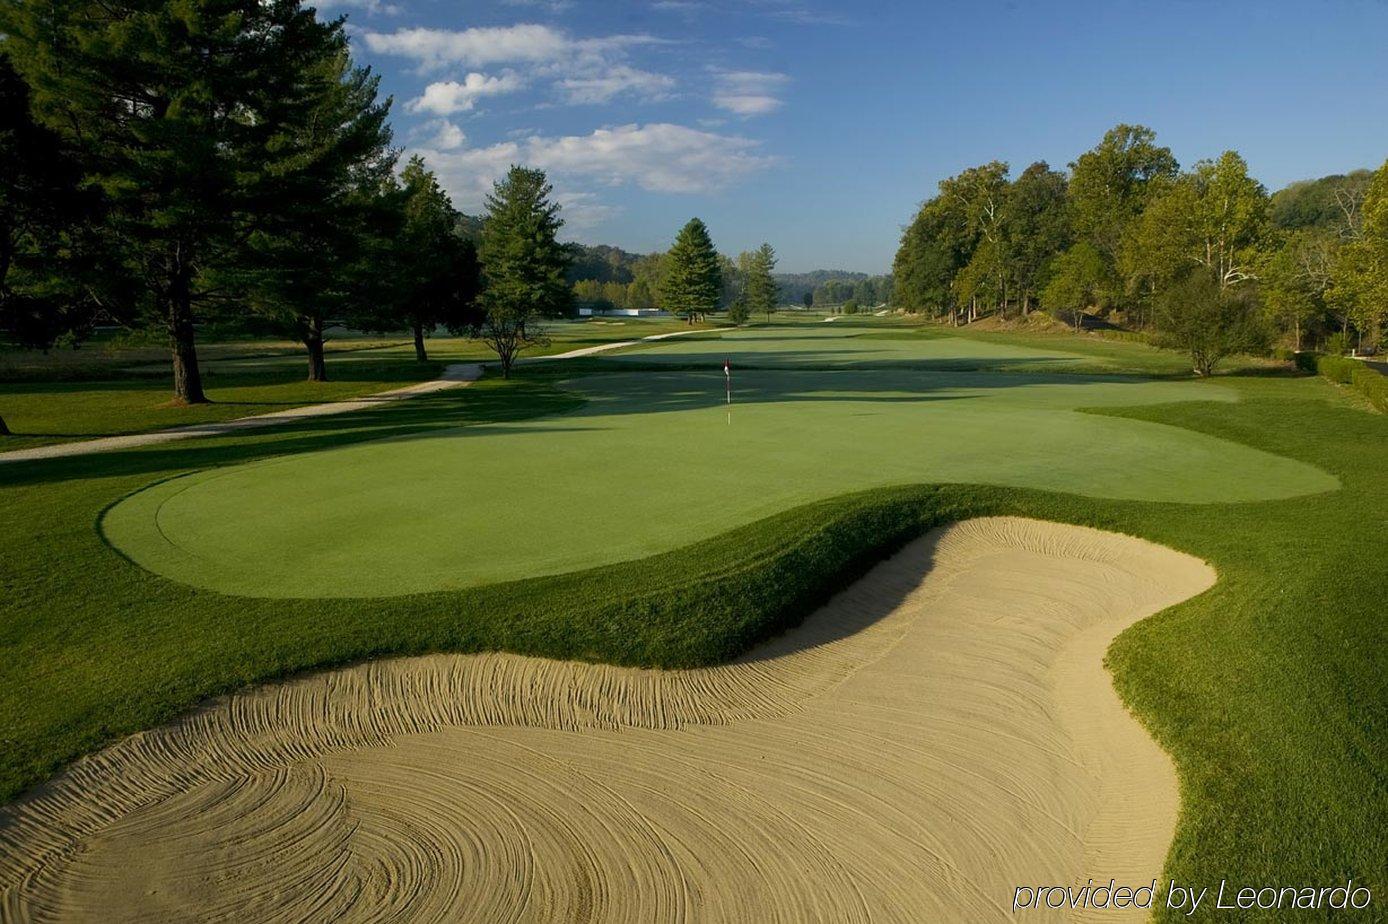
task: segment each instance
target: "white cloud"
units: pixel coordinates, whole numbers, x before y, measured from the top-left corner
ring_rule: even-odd
[[[661,43],[660,39],[645,35],[619,35],[587,39],[574,39],[556,28],[539,24],[519,24],[505,27],[476,27],[463,30],[420,28],[401,29],[391,33],[367,31],[361,35],[368,49],[379,54],[397,55],[414,60],[422,70],[435,70],[449,66],[481,67],[499,63],[555,64],[567,62],[585,62],[590,65],[605,63],[611,54],[639,45]]]
[[[439,119],[426,122],[422,128],[432,133],[424,143],[424,147],[445,151],[460,148],[466,143],[466,136],[463,130],[456,124],[446,119]]]
[[[427,112],[442,116],[473,109],[477,100],[482,97],[503,94],[521,89],[525,84],[518,75],[509,70],[497,76],[490,76],[475,72],[467,74],[463,81],[442,81],[429,84],[421,96],[411,101],[407,107],[414,112]]]
[[[714,81],[712,102],[717,107],[744,117],[767,114],[779,108],[784,103],[776,93],[790,80],[787,75],[775,72],[741,71],[714,69],[712,73]]]
[[[561,190],[561,197],[586,215],[582,220],[592,225],[612,215],[611,207],[601,204],[593,194],[574,191],[573,181],[611,186],[632,185],[651,191],[674,193],[696,193],[716,190],[772,165],[776,160],[759,152],[759,142],[741,136],[717,134],[667,122],[602,128],[586,135],[551,137],[538,134],[485,147],[449,150],[426,146],[417,150],[433,168],[460,209],[476,212],[493,184],[514,163],[544,168]]]
[[[559,13],[564,12],[574,6],[573,0],[503,0],[505,5],[515,7],[536,7],[548,10],[552,13]]]
[[[651,191],[689,193],[712,191],[770,164],[772,159],[756,152],[759,143],[744,137],[722,135],[668,123],[653,123],[642,126],[634,124],[596,130],[589,135],[548,138],[537,136],[528,140],[528,162],[557,173],[580,175],[612,185],[634,184]]]
[[[676,84],[670,76],[637,69],[626,65],[618,65],[593,74],[565,78],[558,83],[570,103],[604,103],[621,94],[630,93],[646,100],[658,100],[666,97]]]
[[[316,0],[310,4],[317,9],[325,11],[335,9],[360,10],[368,13],[394,15],[401,12],[401,8],[397,5],[379,0]]]
[[[603,203],[595,193],[582,191],[557,191],[554,196],[561,206],[561,213],[567,231],[590,229],[601,225],[621,214],[622,208],[609,204]]]

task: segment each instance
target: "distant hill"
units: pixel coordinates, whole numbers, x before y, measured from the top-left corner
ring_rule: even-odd
[[[1325,228],[1338,229],[1344,225],[1345,214],[1338,197],[1357,197],[1361,202],[1372,173],[1365,169],[1320,178],[1295,182],[1273,194],[1271,198],[1271,218],[1276,227],[1288,230],[1304,228]]]
[[[868,279],[869,275],[865,273],[840,270],[820,269],[802,273],[779,273],[773,274],[780,287],[781,297],[784,302],[793,303],[800,303],[806,293],[812,293],[826,283],[832,281],[838,281],[855,283]]]
[[[587,245],[575,243],[564,244],[573,259],[568,275],[570,283],[591,279],[600,283],[612,282],[626,284],[634,281],[637,264],[647,256],[626,251],[618,247],[607,245]]]

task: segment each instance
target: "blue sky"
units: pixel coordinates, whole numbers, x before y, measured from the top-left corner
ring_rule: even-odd
[[[693,214],[706,220],[720,249],[731,254],[770,240],[787,272],[830,267],[880,273],[888,269],[903,224],[940,179],[973,164],[1001,158],[1018,173],[1036,159],[1062,168],[1119,120],[1150,125],[1184,165],[1236,147],[1270,190],[1303,178],[1383,163],[1388,152],[1388,2],[1373,0],[1102,2],[847,3],[810,0],[632,0],[623,3],[567,0],[322,0],[321,10],[347,15],[356,58],[375,67],[392,97],[397,145],[425,157],[463,210],[476,212],[490,183],[514,161],[546,168],[565,207],[567,238],[642,252],[666,248],[679,226]]]

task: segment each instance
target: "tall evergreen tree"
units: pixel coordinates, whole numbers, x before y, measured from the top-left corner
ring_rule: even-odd
[[[777,310],[779,299],[779,287],[773,275],[777,260],[774,250],[769,243],[763,243],[753,254],[748,267],[746,283],[746,303],[749,313],[763,313],[769,323],[772,314]]]
[[[508,378],[516,356],[528,346],[545,343],[541,319],[563,315],[571,305],[572,291],[565,277],[572,256],[556,239],[563,222],[559,216],[560,206],[552,200],[552,189],[543,171],[513,165],[487,198],[479,251],[484,283],[477,310],[470,315],[464,327],[481,338],[499,355],[503,376]]]
[[[675,316],[685,318],[690,324],[717,310],[722,290],[722,275],[719,258],[705,224],[699,218],[692,218],[680,231],[663,264],[663,276],[661,282],[661,307]]]
[[[345,318],[371,308],[380,296],[380,268],[374,265],[374,241],[397,234],[402,220],[399,192],[391,187],[395,154],[389,149],[390,131],[385,122],[389,104],[377,100],[378,79],[367,69],[354,67],[347,53],[346,35],[339,30],[327,34],[316,48],[305,48],[293,94],[271,102],[266,110],[281,130],[272,147],[289,166],[264,183],[271,196],[241,258],[256,308],[304,344],[308,355],[308,380],[325,382],[324,329],[330,318]]]
[[[0,32],[16,68],[33,90],[35,116],[80,150],[86,179],[103,193],[109,252],[138,285],[139,296],[111,309],[117,314],[157,319],[168,332],[176,399],[193,404],[205,401],[194,336],[195,316],[213,301],[230,295],[212,280],[276,204],[282,173],[293,169],[298,150],[280,152],[286,113],[305,114],[284,104],[298,96],[306,66],[322,59],[322,47],[340,42],[341,22],[322,23],[296,0],[57,0],[45,3],[9,3],[0,8]]]
[[[80,189],[80,167],[57,134],[34,122],[30,115],[28,88],[0,51],[0,164],[5,165],[0,172],[0,332],[19,345],[46,349],[61,337],[80,338],[90,329],[97,303],[94,292],[100,281],[89,261],[91,226],[100,201],[92,191]],[[0,416],[0,435],[8,435],[8,427]]]
[[[403,321],[412,332],[417,360],[426,361],[425,333],[440,325],[456,325],[466,317],[481,288],[480,269],[474,243],[458,233],[458,213],[432,173],[417,155],[409,161],[402,173],[403,217],[400,233],[390,242],[392,277],[390,285],[396,292],[392,321]]]

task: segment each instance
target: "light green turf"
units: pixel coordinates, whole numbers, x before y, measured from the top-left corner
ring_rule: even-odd
[[[719,334],[701,334],[660,343],[658,347],[646,346],[613,356],[613,361],[676,364],[721,365],[726,358],[735,366],[754,366],[760,368],[854,368],[863,370],[904,365],[941,369],[974,368],[980,367],[1063,371],[1089,361],[1087,356],[1057,348],[1038,348],[948,336],[933,329],[869,326],[870,322],[846,321],[826,323],[803,322],[790,327],[756,328]]]
[[[858,338],[818,335],[804,339],[741,337],[788,363],[810,363],[812,354],[835,360],[830,369],[742,369],[736,373],[735,404],[726,407],[722,371],[617,371],[565,383],[589,401],[571,414],[364,444],[193,473],[152,486],[113,506],[101,524],[107,538],[137,563],[177,581],[236,595],[306,597],[391,595],[460,587],[578,569],[671,549],[811,500],[869,487],[902,483],[969,482],[1047,489],[1108,498],[1206,503],[1280,498],[1335,489],[1337,481],[1314,467],[1203,434],[1138,420],[1077,413],[1074,408],[1233,400],[1233,393],[1213,383],[884,367],[867,360],[845,369],[834,351],[858,356]],[[936,338],[916,345],[942,364],[981,357],[979,342]],[[640,353],[641,357],[699,354],[692,343]],[[999,357],[1017,359],[1015,347],[1005,347]],[[813,343],[797,353],[785,343]]]

